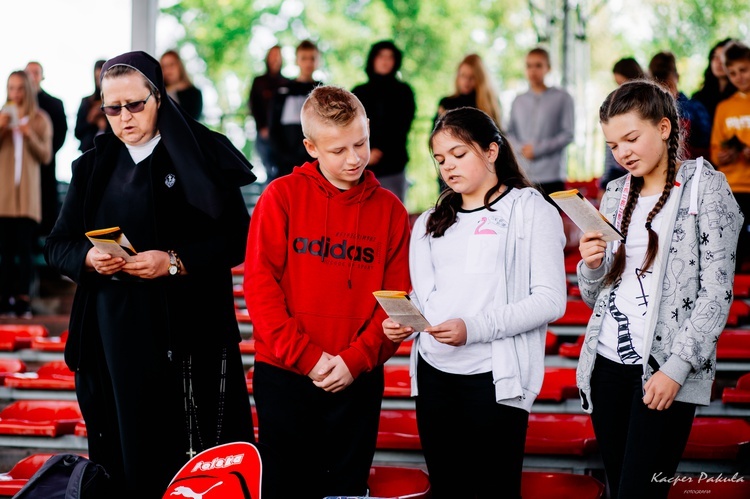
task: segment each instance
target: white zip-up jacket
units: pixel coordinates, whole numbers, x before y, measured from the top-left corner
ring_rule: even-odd
[[[462,317],[467,327],[467,345],[481,343],[490,349],[492,370],[497,402],[529,411],[541,388],[544,375],[545,338],[548,324],[564,314],[567,299],[564,260],[565,237],[560,214],[534,188],[510,189],[506,195],[512,204],[508,223],[507,238],[499,243],[505,245],[504,257],[499,256],[496,264],[506,278],[498,280],[493,305],[475,315]],[[441,270],[435,267],[431,255],[430,247],[433,237],[425,235],[425,226],[430,210],[419,217],[412,232],[410,247],[410,270],[413,289],[411,297],[421,312],[435,289],[435,274]],[[416,333],[411,355],[410,371],[412,395],[418,395],[416,368],[420,336],[429,333]],[[473,296],[456,296],[455,301],[472,304]],[[455,244],[466,244],[465,240]]]

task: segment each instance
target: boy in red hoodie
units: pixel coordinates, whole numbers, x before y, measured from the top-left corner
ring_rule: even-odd
[[[335,86],[319,86],[312,91],[300,111],[306,149],[316,161],[295,168],[292,174],[273,180],[259,198],[251,219],[245,264],[244,295],[252,322],[256,349],[253,383],[254,398],[258,416],[259,446],[264,450],[263,498],[319,498],[331,495],[365,495],[376,444],[382,395],[384,386],[382,365],[398,347],[383,334],[381,323],[387,317],[371,293],[379,289],[410,290],[408,255],[410,227],[406,210],[398,198],[380,186],[371,171],[365,169],[370,157],[368,120],[361,102],[350,92]]]

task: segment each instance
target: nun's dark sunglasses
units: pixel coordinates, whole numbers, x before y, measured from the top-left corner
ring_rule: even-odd
[[[148,97],[144,100],[131,102],[120,106],[115,105],[109,106],[101,106],[102,111],[109,116],[119,116],[123,107],[131,114],[140,112],[144,110],[146,104],[149,99],[153,94],[151,92]]]

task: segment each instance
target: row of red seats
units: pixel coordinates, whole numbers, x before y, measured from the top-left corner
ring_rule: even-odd
[[[0,359],[0,384],[10,388],[37,390],[75,390],[75,375],[62,360],[46,362],[35,372],[27,371],[25,363],[18,359]],[[541,402],[560,402],[567,399],[576,399],[578,395],[575,368],[548,367],[545,370],[544,381],[537,400]],[[384,368],[385,376],[384,398],[408,398],[410,394],[410,384],[409,369],[408,365],[386,364]],[[750,404],[750,372],[739,378],[735,387],[725,387],[722,394],[722,401],[727,404]],[[246,380],[249,394],[252,394],[252,368],[247,371]],[[561,345],[561,349],[580,349],[580,343]]]
[[[600,499],[604,493],[604,485],[597,479],[588,475],[560,472],[548,472],[524,471],[522,475],[522,496],[527,499],[555,497],[559,499]],[[427,473],[419,468],[373,465],[368,482],[371,496],[383,499],[425,499],[430,497],[430,485]],[[9,472],[0,474],[0,496],[7,497],[15,495],[35,472],[54,454],[48,453],[37,453],[19,460]],[[721,497],[740,497],[736,496],[721,495]]]
[[[733,290],[734,300],[745,300],[750,299],[750,274],[739,274],[735,276],[735,281]],[[568,281],[567,286],[567,290],[568,298],[578,299],[582,296],[578,285],[572,282]]]
[[[389,466],[372,466],[368,483],[372,495],[381,498],[411,498],[415,499],[428,498],[430,491],[429,478],[424,470],[416,468]],[[7,473],[0,473],[0,497],[11,497],[18,493],[36,471],[54,454],[50,453],[37,453],[26,457],[17,462]],[[590,482],[595,479],[581,475],[581,485],[575,489],[580,491],[594,490],[598,481]],[[602,497],[588,494],[583,497]]]
[[[717,348],[717,360],[750,360],[750,330],[746,329],[725,329],[719,337]],[[564,342],[559,345],[556,353],[562,357],[576,359],[580,356],[580,352],[584,341],[584,335],[579,335],[575,342]],[[552,354],[548,350],[548,355]]]
[[[55,438],[64,435],[86,436],[85,425],[77,402],[54,400],[20,400],[12,403],[0,412],[0,435],[47,437]],[[526,446],[526,454],[585,456],[593,454],[597,450],[595,437],[589,416],[584,414],[543,414],[531,413],[529,419]],[[706,417],[696,417],[693,423],[693,428],[683,457],[689,459],[736,459],[741,447],[750,445],[750,422],[740,418]],[[417,429],[416,414],[413,409],[382,409],[377,444],[379,450],[422,450]]]
[[[68,335],[67,330],[58,336],[49,336],[46,327],[39,325],[1,325],[0,330],[0,351],[15,351],[26,348],[48,352],[63,352]],[[727,329],[721,334],[717,348],[717,359],[722,360],[750,360],[750,329]],[[551,324],[551,327],[574,325],[584,326],[590,315],[590,310],[583,301],[569,300],[565,316]],[[546,340],[546,354],[573,358],[578,358],[584,337],[580,335],[575,343],[563,343],[558,346],[557,336],[549,330]],[[735,301],[730,312],[728,325],[735,326],[741,318],[750,314],[750,307],[744,302]],[[246,339],[240,345],[242,353],[251,355],[255,353],[253,339]],[[403,342],[395,355],[409,355],[411,342]],[[250,316],[245,316],[248,323]]]
[[[569,298],[567,301],[566,310],[563,316],[550,324],[550,327],[559,326],[586,326],[592,313],[591,308],[582,300]],[[741,300],[735,300],[731,304],[727,321],[727,326],[731,327],[735,327],[747,320],[750,316],[750,304]]]

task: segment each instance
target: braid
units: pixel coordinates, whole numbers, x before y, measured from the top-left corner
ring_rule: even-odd
[[[646,272],[654,262],[658,248],[658,234],[652,229],[651,224],[654,217],[660,212],[667,200],[675,182],[677,167],[677,157],[680,144],[679,133],[671,132],[668,144],[668,153],[667,176],[664,189],[656,204],[647,216],[646,227],[649,239],[646,254],[641,268],[640,277],[644,276]],[[674,122],[672,130],[677,130]]]
[[[648,215],[645,224],[649,239],[640,277],[653,265],[658,249],[658,235],[651,227],[652,221],[665,205],[675,182],[677,170],[677,163],[680,157],[684,131],[679,128],[679,113],[675,99],[667,90],[653,81],[644,79],[636,79],[624,83],[608,95],[599,110],[600,123],[607,124],[610,118],[632,112],[636,113],[638,117],[657,126],[665,118],[669,120],[671,129],[666,145],[667,151],[667,162],[666,181],[659,199]],[[632,188],[623,215],[621,231],[626,237],[633,212],[643,185],[643,178],[631,177]],[[622,275],[625,267],[625,244],[620,244],[611,267],[603,280],[606,285],[611,284]]]
[[[631,177],[631,188],[626,205],[623,211],[623,215],[620,229],[625,239],[626,240],[631,219],[634,210],[641,190],[643,185],[643,179],[639,177]],[[625,243],[619,244],[619,246],[614,258],[612,266],[604,278],[604,284],[607,285],[614,283],[622,274],[625,268],[626,260],[626,254]]]

